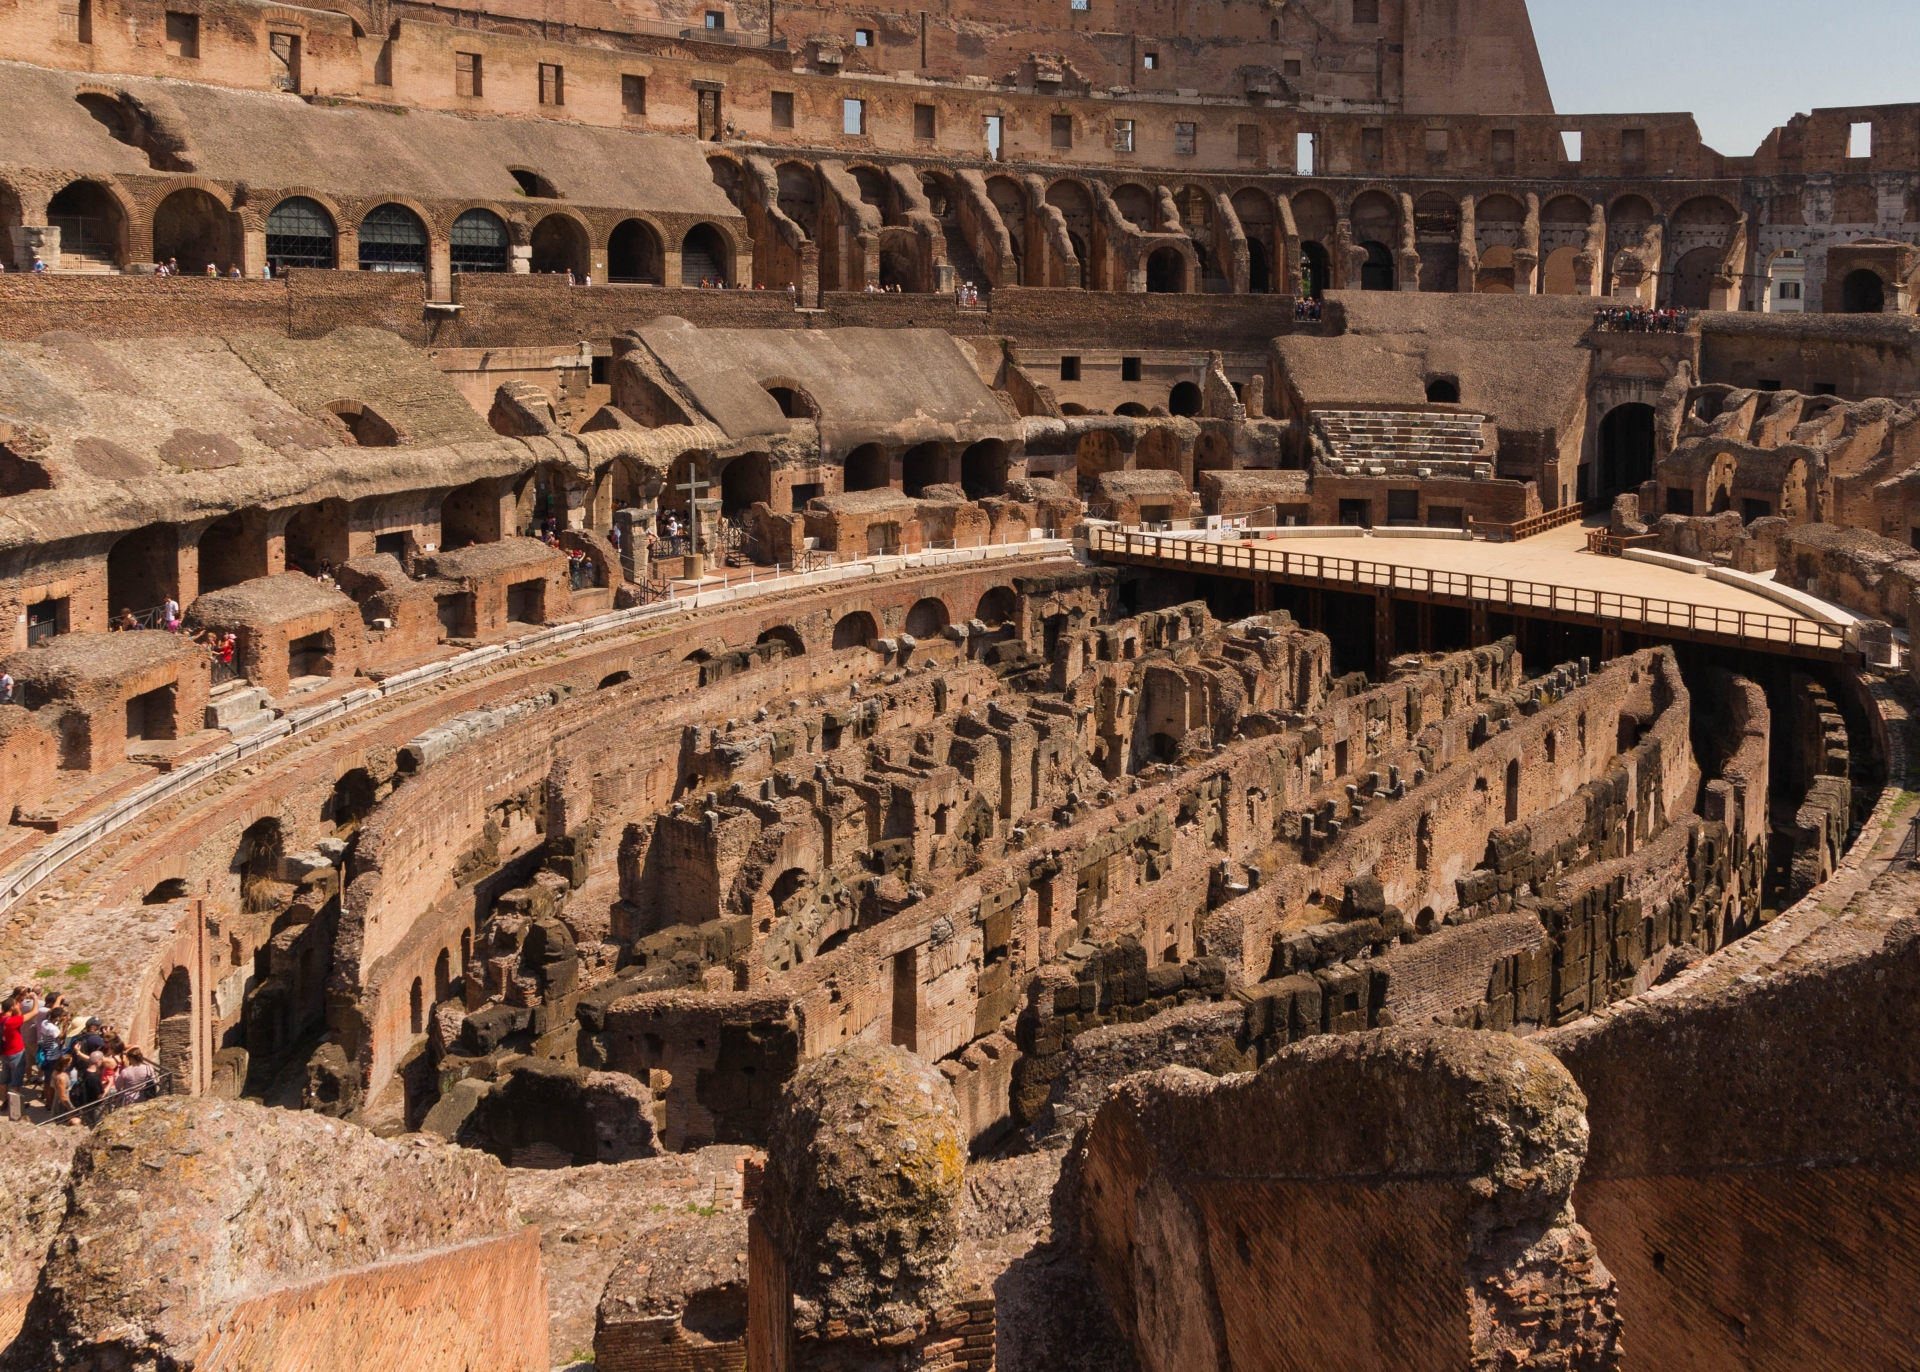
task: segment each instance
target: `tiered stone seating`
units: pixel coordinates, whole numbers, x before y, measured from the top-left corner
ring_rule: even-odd
[[[1481,456],[1483,415],[1469,413],[1331,410],[1313,412],[1313,423],[1325,443],[1329,464],[1352,475],[1411,475],[1424,468],[1430,476],[1491,477],[1491,463]]]

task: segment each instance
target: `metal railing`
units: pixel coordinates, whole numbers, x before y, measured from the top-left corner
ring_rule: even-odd
[[[1095,529],[1089,532],[1090,551],[1105,552],[1346,587],[1407,592],[1522,610],[1535,610],[1635,628],[1720,637],[1750,645],[1774,645],[1839,655],[1847,646],[1840,628],[1797,616],[1701,605],[1619,592],[1261,547],[1250,544]]]
[[[42,1126],[58,1124],[72,1118],[81,1118],[90,1126],[97,1126],[105,1116],[126,1105],[171,1094],[172,1073],[158,1072],[154,1078],[141,1086],[110,1092],[95,1100],[37,1121]]]

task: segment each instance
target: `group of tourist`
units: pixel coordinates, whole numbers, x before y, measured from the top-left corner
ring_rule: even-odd
[[[9,1093],[37,1083],[41,1088],[44,1108],[70,1125],[81,1124],[81,1111],[116,1097],[125,1100],[149,1099],[159,1092],[159,1075],[140,1048],[127,1046],[113,1026],[91,1016],[75,1021],[61,992],[43,994],[40,986],[18,986],[0,1004],[0,1077]]]
[[[158,611],[150,611],[157,622],[151,625],[129,608],[123,607],[110,627],[114,631],[138,631],[152,627],[171,633],[185,633],[179,602],[169,595]],[[203,644],[213,662],[231,668],[237,651],[237,637],[235,633],[207,629],[191,636],[191,641]]]
[[[1296,321],[1303,322],[1319,322],[1322,318],[1322,302],[1315,298],[1303,298],[1296,301],[1295,310]]]
[[[976,308],[980,306],[980,298],[977,288],[969,281],[956,288],[956,305],[963,308]]]
[[[903,289],[899,284],[880,285],[870,282],[864,287],[865,293],[903,293]]]
[[[236,281],[245,279],[245,273],[239,264],[234,264],[223,274],[215,263],[210,262],[206,264],[204,275],[208,278],[217,279],[223,276]],[[177,258],[170,257],[166,262],[157,264],[154,273],[155,277],[168,278],[184,275]],[[269,280],[273,279],[273,270],[270,262],[262,266],[262,279]]]
[[[1648,333],[1683,333],[1687,331],[1691,312],[1686,309],[1654,309],[1642,307],[1608,307],[1595,311],[1594,328],[1602,331]]]

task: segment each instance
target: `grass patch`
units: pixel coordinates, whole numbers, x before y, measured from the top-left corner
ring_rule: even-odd
[[[65,969],[65,976],[76,979],[84,978],[90,974],[92,969],[90,963],[78,962],[71,965]]]

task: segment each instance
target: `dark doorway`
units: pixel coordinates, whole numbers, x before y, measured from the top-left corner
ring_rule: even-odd
[[[850,492],[886,488],[890,485],[890,462],[885,452],[878,445],[868,444],[855,449],[846,459],[843,471],[843,489]]]
[[[927,443],[916,446],[905,453],[902,460],[902,484],[906,495],[919,497],[928,486],[944,482],[946,475],[946,455],[939,443]]]
[[[651,227],[642,221],[629,219],[619,224],[612,233],[608,246],[608,275],[611,282],[658,285],[662,283],[662,251],[657,237]]]
[[[1331,283],[1330,259],[1326,250],[1319,242],[1306,241],[1301,244],[1302,278],[1300,292],[1303,297],[1319,300]]]
[[[1635,488],[1652,476],[1654,457],[1654,412],[1651,406],[1639,402],[1618,406],[1607,414],[1600,426],[1600,495],[1608,495]]]
[[[1868,313],[1883,313],[1885,304],[1885,286],[1881,277],[1875,272],[1865,269],[1850,272],[1843,282],[1843,312],[1851,314]]]
[[[962,454],[961,483],[968,498],[977,500],[985,496],[1005,494],[1007,475],[1006,445],[998,440],[984,440],[971,446]]]
[[[1162,248],[1156,250],[1149,256],[1146,271],[1147,291],[1151,293],[1183,293],[1186,288],[1186,264],[1180,253],[1174,248]]]
[[[1171,391],[1168,404],[1170,414],[1177,416],[1190,417],[1198,414],[1201,408],[1202,393],[1198,385],[1188,380],[1175,384]]]
[[[1395,289],[1395,270],[1391,252],[1381,243],[1370,241],[1362,245],[1366,253],[1366,259],[1361,272],[1361,289],[1367,291],[1390,291]]]
[[[1458,381],[1449,377],[1437,377],[1428,381],[1426,387],[1426,398],[1429,403],[1457,404],[1460,400],[1460,391]]]
[[[1249,290],[1253,293],[1268,293],[1271,289],[1268,255],[1264,244],[1260,240],[1249,238],[1248,243],[1249,269]]]

